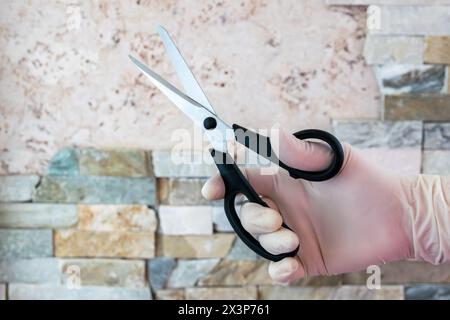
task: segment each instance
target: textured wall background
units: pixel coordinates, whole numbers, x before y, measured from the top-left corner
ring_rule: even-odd
[[[131,53],[141,58],[151,67],[170,79],[176,79],[154,29],[157,24],[162,23],[175,38],[180,49],[189,62],[216,109],[225,120],[256,128],[269,128],[277,122],[292,131],[311,126],[329,128],[331,117],[352,117],[373,118],[379,116],[376,84],[370,70],[364,63],[362,56],[366,9],[354,7],[327,7],[320,1],[153,1],[0,1],[0,45],[1,49],[0,102],[0,173],[42,173],[52,154],[62,146],[131,147],[150,149],[167,149],[171,147],[170,133],[177,128],[191,129],[192,124],[143,78],[126,56]]]
[[[278,123],[292,131],[308,127],[327,128],[386,168],[405,174],[450,174],[450,101],[448,76],[450,61],[450,0],[364,0],[290,1],[42,1],[0,1],[0,299],[417,299],[450,299],[450,267],[400,261],[381,266],[381,290],[368,290],[365,271],[329,277],[309,277],[287,287],[276,286],[267,275],[267,262],[254,255],[237,239],[225,217],[221,201],[208,202],[199,195],[203,181],[217,169],[200,161],[202,154],[194,153],[193,161],[177,165],[170,159],[171,133],[178,128],[192,130],[191,125],[130,63],[126,56],[132,52],[166,77],[175,78],[153,28],[160,22],[170,30],[219,113],[228,121],[263,129]]]

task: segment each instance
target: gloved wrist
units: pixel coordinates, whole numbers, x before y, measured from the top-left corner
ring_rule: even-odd
[[[433,264],[450,263],[450,177],[445,177],[430,175],[420,175],[409,181],[406,193],[409,205],[406,210],[406,214],[409,218],[410,222],[411,259],[425,261]]]

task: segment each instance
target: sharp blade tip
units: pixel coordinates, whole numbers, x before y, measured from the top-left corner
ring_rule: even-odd
[[[167,30],[161,25],[157,25],[156,29],[159,34],[163,33],[167,33]]]

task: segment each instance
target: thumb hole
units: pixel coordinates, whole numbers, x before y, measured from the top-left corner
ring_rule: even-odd
[[[271,135],[271,143],[273,147],[278,146],[275,151],[278,149],[277,155],[282,162],[291,167],[307,171],[318,171],[326,169],[331,163],[333,156],[331,148],[327,145],[323,143],[309,141],[297,139],[295,136],[289,133],[284,130],[280,129],[277,138],[276,135]]]

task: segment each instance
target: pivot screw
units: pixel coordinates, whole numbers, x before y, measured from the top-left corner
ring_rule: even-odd
[[[208,117],[204,120],[203,125],[206,130],[211,130],[216,128],[217,126],[217,120],[212,117]]]

